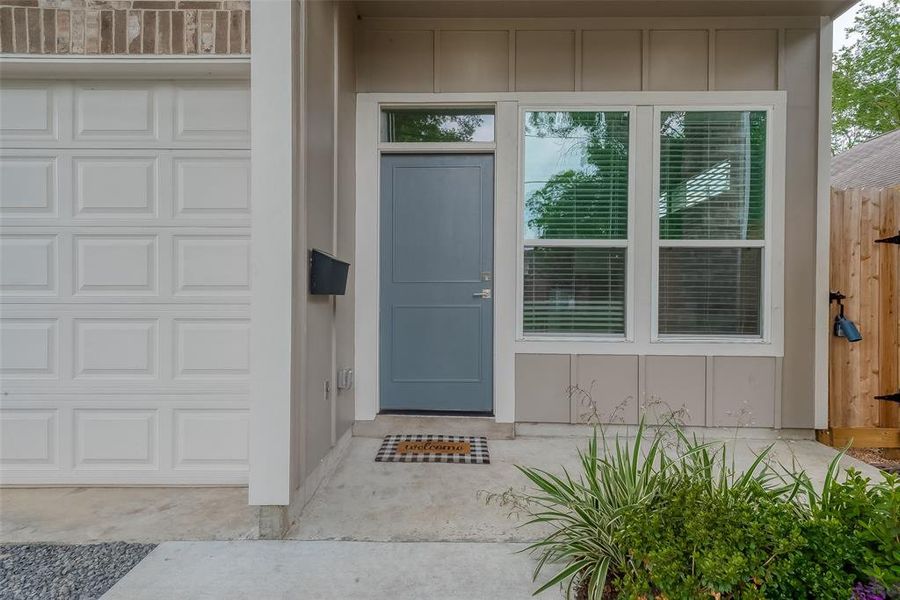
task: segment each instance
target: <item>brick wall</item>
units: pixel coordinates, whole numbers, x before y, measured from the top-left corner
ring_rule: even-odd
[[[0,54],[141,55],[250,54],[250,0],[0,0]]]

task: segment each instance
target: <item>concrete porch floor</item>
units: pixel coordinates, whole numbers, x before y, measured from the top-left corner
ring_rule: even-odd
[[[540,529],[520,527],[521,521],[508,513],[510,509],[484,501],[484,493],[501,493],[511,488],[522,491],[527,482],[514,465],[534,466],[558,473],[562,467],[577,472],[577,449],[585,447],[587,437],[519,437],[513,440],[490,440],[491,465],[469,465],[430,463],[375,463],[374,458],[381,439],[354,437],[332,476],[323,483],[288,532],[287,540],[339,540],[385,542],[525,542],[540,538]],[[247,489],[242,487],[172,488],[8,488],[0,489],[0,543],[83,543],[113,541],[160,542],[175,540],[236,540],[257,538],[257,509],[247,505]],[[775,454],[784,464],[796,459],[819,484],[835,451],[810,440],[777,441]],[[757,451],[772,442],[767,440],[740,439],[729,442],[738,449],[735,456],[738,467],[749,465]],[[853,466],[876,480],[879,476],[877,469],[846,456],[842,466]]]
[[[588,439],[584,437],[519,437],[513,440],[489,440],[491,465],[473,465],[432,463],[375,463],[374,458],[382,440],[353,437],[347,452],[331,477],[322,484],[287,534],[287,540],[346,540],[388,542],[460,541],[479,542],[523,542],[537,540],[542,532],[535,527],[522,528],[520,519],[495,502],[485,505],[484,493],[498,494],[510,489],[523,490],[528,482],[514,465],[537,467],[559,474],[564,466],[573,476],[578,470],[578,450],[586,447]],[[780,440],[775,442],[774,455],[782,464],[790,465],[794,460],[805,468],[813,481],[820,486],[835,450],[811,440]],[[774,442],[770,439],[733,439],[726,442],[734,452],[736,469],[748,468],[758,452]],[[841,466],[856,468],[875,480],[880,478],[878,470],[860,461],[845,456]]]
[[[154,543],[172,540],[228,540],[256,538],[257,510],[247,504],[247,491],[246,487],[162,488],[136,487],[122,488],[95,487],[87,488],[0,488],[0,543],[85,543],[119,541]]]

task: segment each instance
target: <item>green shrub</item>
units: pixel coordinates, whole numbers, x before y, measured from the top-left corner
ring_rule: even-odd
[[[888,476],[877,485],[850,469],[844,481],[838,479],[840,455],[830,464],[822,490],[815,488],[804,472],[770,463],[770,447],[761,453],[750,467],[739,473],[724,444],[707,444],[687,437],[677,425],[650,430],[641,423],[633,441],[616,439],[599,445],[596,433],[581,457],[579,473],[556,475],[539,469],[519,468],[538,490],[518,498],[516,504],[529,512],[527,524],[550,524],[553,532],[527,549],[536,554],[535,581],[548,568],[554,572],[535,594],[562,583],[568,596],[598,600],[612,598],[719,599],[850,599],[856,583],[876,582],[900,592],[900,495],[897,477]]]
[[[855,469],[847,469],[845,481],[839,482],[830,477],[821,495],[814,495],[811,510],[817,518],[835,520],[843,526],[843,535],[854,540],[858,553],[847,567],[859,580],[872,579],[891,589],[900,588],[900,479],[895,475],[885,474],[882,482],[875,485]]]
[[[850,598],[854,578],[843,570],[847,550],[832,522],[815,522],[798,514],[796,507],[772,494],[762,493],[751,497],[741,496],[730,490],[713,496],[695,482],[686,481],[672,496],[623,519],[618,541],[628,549],[634,567],[624,572],[617,585],[625,597],[708,598],[717,593],[724,597],[784,599],[816,598],[845,600]]]

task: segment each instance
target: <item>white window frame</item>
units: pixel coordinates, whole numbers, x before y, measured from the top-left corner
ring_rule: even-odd
[[[655,105],[653,116],[653,154],[652,171],[653,191],[652,246],[651,343],[656,344],[687,343],[731,344],[771,344],[773,331],[772,326],[773,299],[772,295],[774,260],[773,222],[775,217],[773,172],[774,150],[773,114],[775,108],[770,105],[731,105],[709,106],[683,105]],[[665,112],[766,112],[766,148],[764,218],[764,240],[701,240],[697,239],[679,240],[660,240],[658,201],[660,193],[661,131],[661,115]],[[675,248],[762,248],[761,313],[762,327],[759,336],[659,334],[659,264],[660,248]]]
[[[516,338],[520,341],[572,341],[625,343],[634,342],[635,254],[635,159],[634,145],[636,137],[636,105],[608,105],[532,104],[520,103],[518,117],[517,237],[518,243],[516,309]],[[524,170],[525,138],[524,133],[525,115],[530,112],[623,112],[628,114],[629,123],[628,186],[627,210],[628,215],[627,240],[563,239],[525,239],[525,175]],[[624,248],[626,252],[626,265],[625,272],[626,282],[624,303],[625,315],[625,331],[621,334],[566,334],[556,333],[540,334],[524,332],[524,256],[526,247],[601,248]]]

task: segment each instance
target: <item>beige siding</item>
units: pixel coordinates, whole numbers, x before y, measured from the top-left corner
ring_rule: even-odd
[[[305,193],[305,218],[301,218],[300,226],[305,228],[308,249],[316,248],[331,252],[333,243],[333,228],[334,191],[333,186],[334,133],[333,126],[335,114],[333,98],[334,80],[334,29],[332,25],[334,8],[331,2],[306,2],[306,55],[316,59],[305,61],[306,77],[305,86],[306,118],[303,123],[306,138]],[[330,449],[332,442],[332,423],[331,406],[324,394],[325,380],[331,381],[332,354],[333,302],[330,296],[307,296],[304,288],[297,293],[307,298],[305,347],[299,352],[306,368],[300,382],[304,389],[305,406],[301,422],[305,432],[305,453],[306,473],[310,472]],[[299,285],[305,288],[308,277],[298,277]],[[305,269],[307,261],[301,259],[298,263]]]
[[[709,32],[701,30],[662,30],[650,32],[649,49],[649,90],[683,91],[709,89]]]
[[[338,121],[337,160],[337,257],[351,262],[355,249],[355,216],[356,172],[355,159],[356,113],[354,41],[355,13],[353,5],[340,2],[337,6],[338,14],[338,38],[337,117]],[[336,369],[352,368],[354,359],[354,300],[353,277],[348,277],[346,295],[336,297],[335,319],[336,337]],[[335,385],[336,404],[336,435],[338,439],[352,426],[355,410],[353,389],[338,391]]]
[[[717,381],[714,403],[710,400],[716,373],[705,371],[703,410],[698,410],[700,359],[690,359],[686,374],[661,357],[646,357],[641,382],[650,394],[662,389],[679,404],[691,405],[691,419],[711,425],[728,423],[745,403],[740,394],[728,393],[729,382],[745,386],[748,379],[759,387],[759,401],[753,407],[757,424],[807,428],[813,426],[815,249],[818,131],[818,19],[789,17],[731,17],[727,18],[519,19],[363,19],[357,29],[364,43],[358,50],[358,91],[479,91],[484,89],[561,91],[574,90],[787,90],[787,128],[785,282],[785,351],[782,379],[777,359],[753,359],[746,363],[753,376],[743,374],[732,364],[746,359],[727,359]],[[533,389],[524,390],[517,381],[517,420],[533,420],[542,410]],[[507,32],[507,86],[503,86],[502,32]],[[677,375],[685,386],[666,386]],[[556,407],[548,420],[562,419]],[[474,55],[483,54],[485,65]],[[465,37],[464,31],[480,33]]]
[[[772,427],[777,425],[776,411],[781,399],[778,390],[778,358],[761,357],[646,356],[518,354],[516,358],[516,420],[522,422],[599,422],[632,424],[637,422],[642,412],[650,423],[675,413],[689,426],[714,426]]]
[[[532,354],[530,355],[518,355],[516,362],[516,384],[517,394],[516,417],[518,421],[529,422],[545,422],[566,423],[570,422],[569,388],[570,384],[570,355],[544,355]]]
[[[304,142],[303,163],[298,172],[303,197],[297,200],[302,207],[297,222],[297,239],[306,241],[296,251],[295,306],[297,327],[294,338],[300,346],[296,354],[294,389],[299,398],[300,414],[295,418],[301,432],[293,450],[300,459],[294,481],[297,486],[312,472],[353,421],[353,392],[337,392],[335,384],[337,366],[353,366],[353,306],[352,287],[347,297],[312,296],[307,293],[308,279],[306,253],[315,248],[346,258],[353,256],[355,188],[355,78],[353,42],[355,16],[350,6],[332,2],[308,2],[303,4],[305,39],[304,77],[301,83],[305,106],[303,118],[298,125]],[[331,390],[326,395],[326,381]]]
[[[778,30],[761,29],[759,30],[718,30],[715,35],[715,90],[776,90],[778,81]]]
[[[776,359],[761,357],[717,357],[712,360],[712,382],[711,402],[714,426],[740,426],[771,427],[775,426],[774,409],[776,402]]]
[[[362,30],[358,42],[357,58],[359,67],[357,83],[359,92],[387,91],[402,92],[431,92],[435,90],[434,73],[434,31],[398,31]]]
[[[787,30],[785,34],[784,69],[781,88],[787,90],[788,98],[785,198],[785,219],[787,234],[785,238],[785,344],[783,394],[783,427],[811,427],[813,423],[814,383],[813,377],[814,361],[813,342],[815,318],[816,204],[818,98],[817,93],[818,35],[816,30]]]
[[[521,31],[516,34],[516,91],[570,91],[575,89],[575,32],[570,30],[561,31]]]
[[[440,91],[453,92],[509,91],[509,31],[441,31],[439,57]]]
[[[643,404],[649,421],[656,421],[660,418],[665,418],[667,413],[679,411],[686,424],[702,426],[710,424],[706,422],[707,388],[707,361],[705,357],[695,356],[647,356],[645,360]]]
[[[572,395],[571,423],[588,422],[599,418],[604,422],[614,422],[632,424],[637,422],[639,413],[638,380],[638,356],[581,355],[573,358],[575,369],[573,378],[579,392]]]
[[[642,83],[641,73],[642,57],[642,34],[641,30],[601,31],[582,31],[582,49],[581,88],[586,91],[625,91],[640,90]]]

